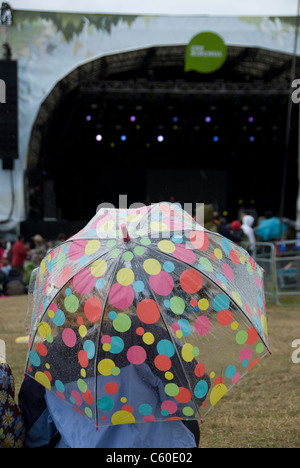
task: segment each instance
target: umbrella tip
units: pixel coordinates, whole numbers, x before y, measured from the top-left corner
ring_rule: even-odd
[[[128,242],[130,240],[130,236],[129,236],[127,228],[125,224],[122,224],[121,227],[123,238],[124,242]]]

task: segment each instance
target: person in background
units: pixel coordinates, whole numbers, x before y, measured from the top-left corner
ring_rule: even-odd
[[[59,245],[67,240],[67,237],[65,233],[59,233],[57,237],[57,240],[54,246],[55,246],[55,247]]]
[[[5,251],[2,241],[0,241],[0,265],[2,262],[3,256]]]
[[[204,228],[210,231],[214,232],[218,232],[217,227],[213,219],[213,207],[209,204],[204,204],[204,207],[201,205],[196,208],[196,213],[195,218],[196,222],[203,226],[204,223]],[[203,221],[202,216],[204,216],[204,220]]]
[[[40,234],[36,234],[33,239],[34,241],[35,246],[32,252],[32,261],[36,264],[34,265],[39,266],[41,261],[45,256],[47,252],[47,247],[43,238]]]
[[[4,252],[4,255],[2,261],[1,271],[7,276],[8,276],[12,268],[12,267],[8,258],[6,254]]]
[[[25,437],[25,427],[21,411],[15,401],[15,390],[13,374],[11,369],[4,357],[0,355],[0,448],[23,448]]]
[[[244,235],[245,239],[249,244],[249,249],[250,256],[253,252],[255,247],[256,241],[256,240],[253,228],[254,220],[255,222],[254,217],[248,214],[245,214],[242,219],[242,222],[241,229]]]
[[[18,272],[21,277],[23,277],[24,273],[24,263],[28,255],[28,250],[24,243],[24,237],[20,234],[17,241],[13,244],[11,252],[11,266]]]
[[[243,233],[241,229],[241,225],[240,221],[236,220],[235,220],[231,222],[230,227],[230,231],[233,239],[235,243],[240,244],[240,243],[242,240]]]

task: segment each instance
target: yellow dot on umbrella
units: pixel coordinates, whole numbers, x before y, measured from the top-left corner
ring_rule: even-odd
[[[82,368],[81,371],[81,375],[84,379],[86,377],[86,373],[85,369]]]
[[[115,226],[115,222],[112,220],[108,220],[108,221],[98,227],[97,230],[102,233],[103,232],[107,232],[112,230]]]
[[[212,371],[210,374],[210,378],[214,378],[215,376],[215,372]]]
[[[88,242],[85,248],[85,253],[86,255],[90,255],[96,252],[100,248],[100,244],[101,245],[99,240],[92,240]]]
[[[41,261],[40,268],[40,273],[43,275],[46,269],[46,265],[44,259]]]
[[[223,255],[221,250],[218,248],[217,247],[214,251],[215,257],[220,260],[221,259]]]
[[[49,310],[48,313],[49,318],[53,319],[55,315],[54,311],[53,310]]]
[[[166,224],[159,221],[155,221],[151,223],[150,227],[152,231],[158,232],[162,232],[168,230],[168,226]]]
[[[111,349],[111,345],[108,343],[104,343],[102,347],[104,351],[109,351]]]
[[[87,333],[87,329],[85,325],[80,325],[78,330],[81,337],[83,338],[85,337]]]
[[[122,285],[123,286],[129,286],[134,280],[134,274],[132,270],[128,268],[123,268],[118,271],[116,279],[117,279],[118,283]]]
[[[128,215],[126,218],[126,219],[130,224],[130,222],[134,222],[138,221],[141,217],[141,215],[139,214],[130,214],[132,215]]]
[[[123,403],[126,403],[127,402],[127,398],[125,397],[121,397],[120,401]]]
[[[104,275],[107,269],[107,264],[105,260],[99,259],[92,263],[91,268],[91,273],[93,276],[98,278]]]
[[[159,274],[161,270],[161,266],[158,260],[150,258],[145,261],[143,265],[145,271],[150,275],[155,275]]]
[[[200,310],[207,310],[209,306],[209,301],[205,298],[203,298],[198,301],[198,306]]]
[[[50,367],[49,363],[46,363],[45,366],[47,369],[50,369]]]
[[[145,344],[149,345],[153,343],[155,339],[152,333],[148,332],[146,332],[143,336],[142,338]]]
[[[232,330],[236,330],[239,326],[240,325],[236,322],[232,322],[231,325]]]
[[[163,240],[158,243],[158,247],[162,252],[167,253],[171,253],[175,251],[175,246],[173,242],[167,240]]]
[[[174,376],[172,372],[168,371],[165,373],[165,378],[168,380],[172,380]]]
[[[240,294],[238,292],[232,291],[232,296],[236,303],[237,303],[241,308],[243,304],[241,298]]]
[[[51,327],[45,322],[40,322],[40,324],[38,326],[38,331],[40,335],[42,338],[46,338],[47,336],[51,334]]]

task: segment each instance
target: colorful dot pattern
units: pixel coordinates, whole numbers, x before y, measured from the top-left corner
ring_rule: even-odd
[[[182,419],[202,419],[230,389],[269,352],[267,324],[265,308],[263,270],[243,249],[222,236],[205,230],[176,205],[163,203],[132,210],[101,209],[81,232],[49,252],[40,265],[30,300],[31,332],[26,373],[70,405],[97,426]],[[124,242],[120,227],[126,224],[130,237],[130,242]]]

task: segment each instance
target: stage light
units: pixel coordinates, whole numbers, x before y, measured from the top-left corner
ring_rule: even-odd
[[[248,121],[252,123],[253,121],[254,123],[254,118],[253,117],[249,117],[248,120]]]
[[[127,138],[126,135],[123,135],[120,137],[121,141],[126,141]]]
[[[219,141],[219,137],[218,136],[214,136],[213,139],[214,142],[218,142]]]
[[[174,116],[172,120],[173,120],[174,124],[176,122],[178,122],[178,117],[176,116]]]
[[[101,134],[97,134],[96,136],[96,140],[99,141],[103,140],[102,139],[102,135]]]
[[[207,116],[205,119],[205,122],[209,123],[210,121],[211,123],[211,117]]]
[[[132,122],[135,122],[136,118],[136,116],[132,115],[130,118],[131,123]]]
[[[91,121],[92,117],[89,115],[86,116],[86,121]]]
[[[255,141],[255,137],[254,136],[250,136],[249,139],[250,142],[254,142]]]
[[[157,138],[158,142],[163,142],[164,141],[164,137],[161,135],[160,134]]]

